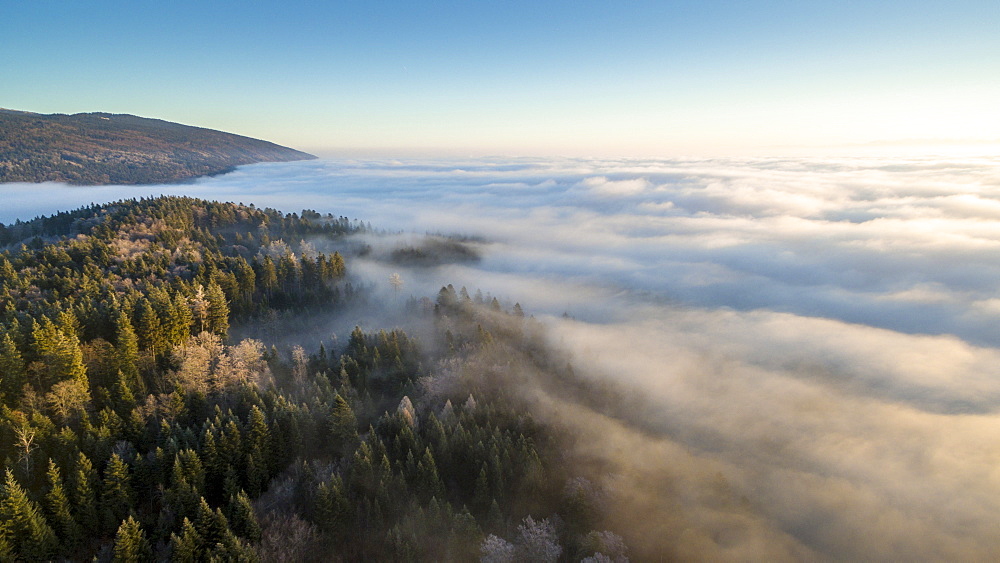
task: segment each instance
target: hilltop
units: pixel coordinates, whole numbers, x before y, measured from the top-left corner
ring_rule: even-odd
[[[0,182],[35,182],[56,181],[79,185],[164,183],[229,172],[237,166],[246,164],[314,159],[313,155],[265,141],[219,131],[125,114],[96,113],[64,114],[42,114],[0,109]]]
[[[286,329],[322,317],[328,321],[387,306],[353,269],[360,256],[332,250],[358,236],[375,236],[359,223],[305,209],[300,214],[184,197],[161,197],[90,206],[0,228],[11,249],[0,250],[0,552],[0,561],[90,560],[167,561],[549,561],[625,561],[628,547],[614,530],[603,465],[592,466],[570,448],[578,441],[568,425],[547,423],[538,392],[586,401],[566,357],[546,351],[543,326],[519,308],[506,312],[497,300],[445,285],[434,300],[413,298],[392,310],[415,334],[397,328],[365,331],[358,325],[342,341],[326,330],[297,333]]]

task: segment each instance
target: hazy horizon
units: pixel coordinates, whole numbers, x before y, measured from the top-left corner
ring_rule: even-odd
[[[135,114],[246,135],[329,156],[357,149],[400,154],[628,156],[715,155],[863,146],[874,143],[997,143],[1000,139],[1000,34],[995,33],[1000,21],[995,3],[982,1],[848,4],[771,2],[633,2],[628,5],[564,1],[503,4],[437,2],[321,5],[293,2],[255,4],[178,2],[157,6],[109,1],[82,3],[21,3],[11,6],[0,25],[0,47],[19,56],[0,60],[0,106],[41,113],[111,112]]]

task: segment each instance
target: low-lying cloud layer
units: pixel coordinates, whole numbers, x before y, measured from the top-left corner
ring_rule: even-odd
[[[606,419],[550,396],[554,409],[591,436],[594,452],[617,467],[622,507],[658,516],[633,524],[669,542],[674,555],[736,558],[985,559],[1000,553],[994,522],[1000,510],[1000,410],[1000,295],[1000,158],[879,158],[827,159],[686,160],[324,161],[256,165],[184,186],[75,188],[6,186],[5,221],[126,195],[178,193],[297,211],[306,208],[370,221],[376,227],[404,231],[385,244],[417,244],[421,232],[473,234],[479,259],[412,268],[378,259],[353,262],[354,272],[378,283],[389,302],[388,273],[401,272],[404,295],[432,295],[447,282],[493,293],[509,304],[516,300],[552,327],[552,346],[569,352],[581,377],[612,378],[645,396],[641,420]]]

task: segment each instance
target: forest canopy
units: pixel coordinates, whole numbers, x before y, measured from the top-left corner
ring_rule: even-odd
[[[506,310],[496,299],[445,284],[436,296],[412,297],[400,307],[425,330],[413,335],[398,327],[354,331],[340,344],[314,346],[326,337],[279,346],[267,338],[234,338],[274,319],[321,314],[335,316],[350,307],[376,307],[368,285],[352,275],[350,255],[316,250],[370,229],[360,222],[306,210],[298,214],[178,196],[102,204],[0,227],[0,452],[5,467],[0,488],[0,559],[59,559],[114,561],[288,560],[627,561],[626,531],[614,529],[605,509],[607,493],[596,469],[572,464],[570,431],[539,419],[527,389],[533,385],[560,385],[572,376],[572,366],[544,350],[543,327],[516,305]]]

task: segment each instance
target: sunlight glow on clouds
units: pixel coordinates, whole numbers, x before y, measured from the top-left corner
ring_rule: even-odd
[[[369,240],[377,249],[418,239],[426,232],[474,235],[482,261],[411,270],[371,258],[353,260],[353,275],[378,283],[387,304],[393,301],[384,282],[390,272],[400,271],[408,294],[432,296],[445,283],[491,292],[509,308],[515,300],[549,328],[552,348],[564,351],[581,377],[614,382],[631,391],[628,408],[601,413],[557,393],[537,392],[550,417],[581,429],[580,453],[607,467],[617,511],[646,551],[696,559],[893,559],[985,560],[1000,552],[994,524],[1000,507],[1000,378],[1000,281],[1000,157],[966,155],[910,157],[663,159],[341,160],[255,165],[189,185],[134,187],[7,186],[6,221],[97,200],[168,192],[269,206],[289,212],[307,208],[370,221],[374,226],[403,232]]]

